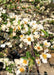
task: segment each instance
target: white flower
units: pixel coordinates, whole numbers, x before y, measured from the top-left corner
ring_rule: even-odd
[[[3,9],[2,13],[6,13],[6,10]]]
[[[39,51],[43,50],[42,45],[41,47],[38,43],[35,47],[34,45],[34,50],[35,48],[38,52]]]
[[[32,27],[34,27],[36,25],[36,21],[32,21],[28,23],[30,24],[29,25]]]
[[[18,25],[18,30],[20,31],[21,30],[21,26]]]
[[[27,24],[28,22],[28,18],[24,18],[21,22],[21,24]]]
[[[40,37],[41,36],[37,33],[39,32],[34,32],[34,38],[36,38],[36,39]]]
[[[18,75],[23,74],[24,75],[25,71],[25,68],[24,67],[20,67],[16,72],[16,75]]]
[[[0,47],[5,48],[6,45],[5,44],[1,44],[1,46]]]
[[[46,53],[50,50],[46,49],[45,48],[44,53]]]
[[[40,60],[41,58],[43,63],[47,63],[47,58],[51,58],[51,55],[47,53],[42,53],[40,56]]]
[[[9,27],[11,26],[11,22],[10,24],[9,20],[6,26]]]
[[[8,47],[12,47],[12,46],[11,42],[7,42],[5,43]]]
[[[28,60],[21,58],[20,61],[20,63],[24,66],[28,66]]]
[[[16,68],[21,68],[19,67],[23,64],[20,63],[20,59],[14,59],[15,65],[18,67]]]
[[[11,18],[15,18],[15,13],[9,13],[9,17]]]
[[[13,23],[13,25],[18,25],[18,24],[17,20],[14,20]]]
[[[41,64],[41,62],[39,58],[37,60],[36,58],[37,65],[40,66]]]
[[[8,58],[4,58],[3,60],[6,64],[7,62],[8,64],[9,60]]]
[[[34,41],[33,36],[34,35],[29,34],[31,35],[26,35],[26,37],[23,41],[29,45],[31,45],[31,42]]]
[[[26,25],[24,25],[24,29],[26,33],[28,30],[28,26]]]
[[[48,43],[46,39],[45,41],[43,41],[44,46],[49,47],[51,45],[49,41]]]
[[[13,32],[13,36],[16,36],[16,32]]]
[[[26,37],[24,35],[20,35],[20,41],[24,41],[22,40]]]
[[[19,46],[21,49],[23,46],[23,44],[21,42]]]
[[[4,32],[6,28],[6,25],[2,25],[1,28]]]
[[[44,29],[42,25],[40,24],[39,23],[37,31],[38,30]]]

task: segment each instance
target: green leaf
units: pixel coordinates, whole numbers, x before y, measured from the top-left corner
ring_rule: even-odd
[[[40,44],[40,46],[43,46],[43,44]]]
[[[18,39],[18,37],[16,36],[14,36],[13,39]]]
[[[37,54],[35,55],[38,57],[41,55]]]
[[[7,65],[6,69],[8,72],[9,67]]]
[[[28,27],[28,31],[27,34],[30,35],[31,34],[30,27]]]
[[[22,57],[20,58],[27,59],[27,57],[26,57]]]
[[[29,51],[26,52],[26,57],[29,58],[31,58],[31,55]]]
[[[30,58],[29,65],[30,66],[31,66],[35,64],[33,60],[31,59]]]
[[[0,58],[3,58],[4,57],[4,53],[0,53]]]
[[[2,15],[1,16],[4,21],[6,21],[8,17],[6,13],[2,13]]]
[[[46,35],[44,36],[49,37],[49,35],[47,31],[43,30],[40,30]]]
[[[22,29],[23,29],[24,25],[22,23],[21,28]]]
[[[9,28],[9,32],[10,34],[14,31],[13,30],[12,28]]]
[[[18,20],[18,24],[20,25],[20,20]]]
[[[10,22],[14,21],[16,19],[14,18],[10,18]]]

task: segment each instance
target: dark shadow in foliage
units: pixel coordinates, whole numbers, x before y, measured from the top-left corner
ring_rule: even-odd
[[[46,71],[45,70],[44,75],[48,75]]]
[[[14,61],[14,59],[19,59],[20,57],[20,56],[16,50],[12,50],[14,51],[9,52],[9,54],[10,55],[6,56]]]
[[[4,69],[3,68],[4,65],[1,61],[0,63],[0,71]]]

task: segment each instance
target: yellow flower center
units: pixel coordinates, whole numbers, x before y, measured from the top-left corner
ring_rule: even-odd
[[[32,24],[35,25],[35,23]]]
[[[19,72],[24,72],[26,70],[23,68],[18,69],[21,71]]]
[[[21,39],[23,36],[24,35],[20,35]]]
[[[18,25],[18,30],[20,30],[20,27]]]
[[[27,24],[26,20],[24,23]]]
[[[47,42],[45,42],[45,45],[47,45]]]
[[[23,60],[23,63],[26,64],[27,64],[27,60]]]
[[[43,58],[46,59],[47,57],[47,55],[46,54],[42,54]]]
[[[17,29],[15,28],[12,30],[15,31]]]
[[[38,61],[38,64],[40,64],[40,61]]]
[[[40,47],[38,45],[37,49],[40,50]]]
[[[29,38],[27,38],[28,41],[32,41],[31,40],[30,36]]]

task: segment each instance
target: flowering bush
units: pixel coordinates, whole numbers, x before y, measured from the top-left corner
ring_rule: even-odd
[[[21,50],[24,46],[25,48],[23,49],[31,49],[31,52],[27,51],[26,54],[26,56],[19,59],[14,59],[14,61],[11,61],[7,58],[0,58],[0,62],[4,64],[3,69],[5,68],[6,70],[14,74],[15,73],[17,75],[21,74],[19,73],[25,73],[23,75],[25,74],[27,66],[28,67],[30,68],[32,64],[33,66],[34,62],[34,59],[38,66],[40,66],[42,62],[43,63],[47,63],[48,58],[52,58],[51,57],[50,53],[49,53],[52,46],[51,47],[52,42],[46,39],[50,36],[52,36],[45,30],[44,29],[44,25],[41,25],[41,23],[34,21],[36,20],[31,20],[27,18],[25,18],[21,19],[19,16],[14,13],[7,13],[6,10],[1,7],[0,10],[0,32],[4,32],[4,34],[7,33],[7,35],[3,37],[6,37],[4,38],[8,40],[11,39],[18,39],[20,49],[21,47]],[[4,47],[8,46],[8,48],[12,48],[13,47],[11,42],[9,41],[7,42],[6,42],[0,45],[1,48],[6,48]],[[8,35],[8,39],[7,37]]]

